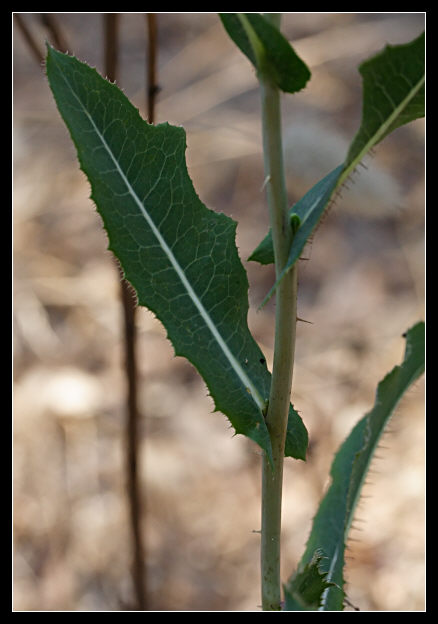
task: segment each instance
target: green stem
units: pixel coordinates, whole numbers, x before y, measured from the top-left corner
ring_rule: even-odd
[[[270,611],[281,610],[280,553],[281,511],[284,451],[291,389],[296,327],[297,271],[296,264],[278,286],[276,297],[276,318],[274,356],[270,397],[266,421],[271,439],[273,459],[272,468],[266,456],[263,457],[262,476],[261,574],[262,578],[262,609]],[[283,163],[280,100],[280,91],[263,75],[259,76],[262,107],[263,141],[265,172],[267,183],[267,194],[274,249],[276,274],[278,278],[287,261],[292,238],[292,233],[287,218],[288,206]]]
[[[268,21],[278,29],[280,29],[281,19],[281,13],[264,13],[264,18]]]

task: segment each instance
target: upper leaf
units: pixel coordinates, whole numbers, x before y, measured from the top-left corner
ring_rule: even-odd
[[[361,125],[350,146],[346,159],[328,193],[324,194],[320,201],[313,203],[313,208],[308,214],[306,228],[303,223],[294,237],[287,263],[278,279],[265,299],[263,304],[272,296],[281,280],[298,259],[306,241],[310,236],[335,190],[345,181],[365,155],[371,149],[393,130],[418,118],[425,115],[424,103],[425,57],[424,44],[424,32],[419,37],[407,44],[388,46],[381,52],[360,65],[359,70],[363,78],[363,109]],[[274,262],[271,234],[269,233],[248,259],[265,264]],[[308,191],[304,197],[291,209],[290,213],[297,212],[297,207],[303,202],[308,205],[308,199],[313,197],[321,186],[325,187],[327,182],[333,181],[337,168]]]
[[[105,80],[92,68],[48,46],[47,75],[59,109],[77,149],[80,165],[90,181],[93,199],[102,218],[109,240],[109,247],[119,259],[126,278],[135,288],[139,304],[149,307],[163,323],[177,355],[184,356],[193,363],[205,380],[217,409],[227,416],[237,433],[242,433],[257,442],[271,458],[271,445],[263,414],[270,389],[270,376],[264,357],[247,326],[248,300],[248,283],[246,273],[239,259],[235,242],[236,223],[227,216],[207,209],[196,194],[187,171],[185,156],[186,143],[184,129],[167,124],[149,125],[140,116],[137,110],[117,87]],[[290,435],[287,449],[292,456],[305,459],[307,433],[300,418],[291,406],[289,420]]]
[[[425,115],[425,36],[424,31],[419,37],[409,43],[400,45],[387,45],[383,51],[361,64],[359,70],[363,80],[363,107],[361,124],[358,132],[354,138],[346,158],[345,167],[355,166],[370,149],[395,129]]]
[[[354,513],[367,472],[374,453],[385,427],[403,395],[412,383],[416,381],[424,371],[424,337],[425,327],[423,322],[419,322],[406,333],[406,346],[404,359],[401,365],[395,367],[378,385],[374,408],[358,422],[340,448],[334,459],[331,469],[332,482],[318,509],[306,548],[298,569],[305,570],[313,560],[316,552],[324,554],[318,567],[320,572],[326,572],[325,582],[333,584],[329,587],[322,589],[319,610],[338,611],[343,609],[344,595],[343,584],[344,550]],[[297,589],[293,582],[295,574],[287,584]]]
[[[275,26],[268,22],[260,13],[219,13],[220,18],[226,30],[230,37],[263,76],[270,79],[280,89],[285,92],[294,93],[304,88],[311,75],[305,63],[299,58],[288,41]]]

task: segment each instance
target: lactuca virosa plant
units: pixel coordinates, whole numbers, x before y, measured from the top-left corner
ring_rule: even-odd
[[[280,14],[218,14],[228,34],[255,67],[260,86],[264,161],[270,230],[248,259],[264,264],[274,263],[276,280],[264,301],[276,294],[276,321],[273,371],[268,371],[265,358],[248,327],[248,281],[235,244],[236,222],[205,207],[197,195],[187,171],[185,129],[168,124],[148,125],[121,91],[87,65],[47,45],[47,75],[56,103],[76,146],[79,162],[91,185],[91,197],[101,215],[111,250],[119,260],[125,276],[136,291],[139,305],[148,307],[162,323],[177,355],[186,357],[201,373],[216,408],[227,416],[236,433],[245,435],[262,448],[261,596],[263,610],[343,610],[346,600],[343,577],[345,545],[361,489],[376,446],[402,395],[424,370],[424,322],[418,322],[406,332],[405,358],[378,384],[374,408],[354,427],[333,460],[330,486],[317,511],[306,549],[297,569],[283,586],[280,579],[280,543],[283,457],[305,460],[308,437],[303,421],[290,402],[295,340],[298,259],[307,241],[313,233],[336,190],[354,170],[366,153],[396,128],[424,115],[424,33],[408,44],[389,46],[359,66],[363,81],[363,118],[344,161],[313,187],[293,207],[288,206],[282,150],[280,94],[302,91],[310,77],[309,69],[280,32]]]

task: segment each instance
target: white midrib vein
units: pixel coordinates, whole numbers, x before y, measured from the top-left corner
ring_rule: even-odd
[[[258,408],[263,411],[266,405],[266,401],[262,397],[255,386],[229,348],[219,332],[215,324],[192,287],[184,271],[160,232],[145,208],[143,203],[136,193],[119,164],[108,144],[81,100],[74,91],[68,81],[60,70],[62,76],[68,87],[89,121],[115,166],[116,170],[122,179],[130,195],[137,205],[174,269],[192,301],[221,349],[228,360],[232,368],[246,389],[251,395]]]
[[[331,582],[336,564],[337,564],[340,548],[340,544],[338,544],[333,555],[330,567],[326,577],[326,582]],[[329,592],[332,587],[326,587],[323,592],[321,599],[321,604],[318,609],[318,611],[324,611],[326,604]]]

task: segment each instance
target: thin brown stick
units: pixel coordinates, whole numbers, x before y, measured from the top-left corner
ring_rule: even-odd
[[[157,24],[156,14],[152,13],[146,14],[148,38],[147,51],[147,78],[146,82],[147,86],[147,116],[148,122],[152,124],[155,123],[155,108],[156,96],[159,90],[157,79]]]
[[[143,536],[142,531],[142,500],[139,481],[139,438],[138,431],[139,419],[137,383],[138,377],[138,371],[136,353],[136,306],[135,297],[131,287],[121,273],[121,300],[123,312],[125,360],[125,371],[127,387],[126,408],[126,462],[128,497],[129,501],[132,547],[132,574],[136,603],[133,609],[142,611],[146,609],[146,591]],[[104,16],[104,61],[106,77],[113,82],[116,80],[118,67],[118,14],[108,13]]]
[[[104,64],[106,77],[113,82],[116,80],[118,69],[118,14],[110,13],[103,14],[104,24]]]
[[[57,49],[63,52],[68,52],[68,46],[66,40],[56,19],[53,15],[45,13],[41,13],[40,16],[41,21],[50,33],[53,41]]]
[[[133,292],[127,281],[123,279],[121,283],[121,298],[124,314],[125,370],[128,388],[127,393],[126,462],[129,500],[133,558],[132,567],[132,574],[136,600],[136,610],[146,610],[146,585],[144,559],[145,550],[143,540],[142,526],[143,508],[144,500],[142,499],[139,478],[139,440],[138,429],[139,421],[137,384],[138,374],[136,352],[136,338],[137,334],[135,320],[136,305]]]
[[[32,54],[37,61],[40,66],[44,59],[44,55],[32,35],[21,15],[17,13],[14,13],[14,18],[15,22],[19,28]]]
[[[40,66],[41,66],[45,58],[43,53],[28,27],[20,14],[14,13],[14,19],[22,34],[33,56]],[[54,17],[48,14],[40,14],[41,21],[48,30],[55,47],[61,51],[66,52],[68,48],[65,38],[62,33],[58,23]]]

